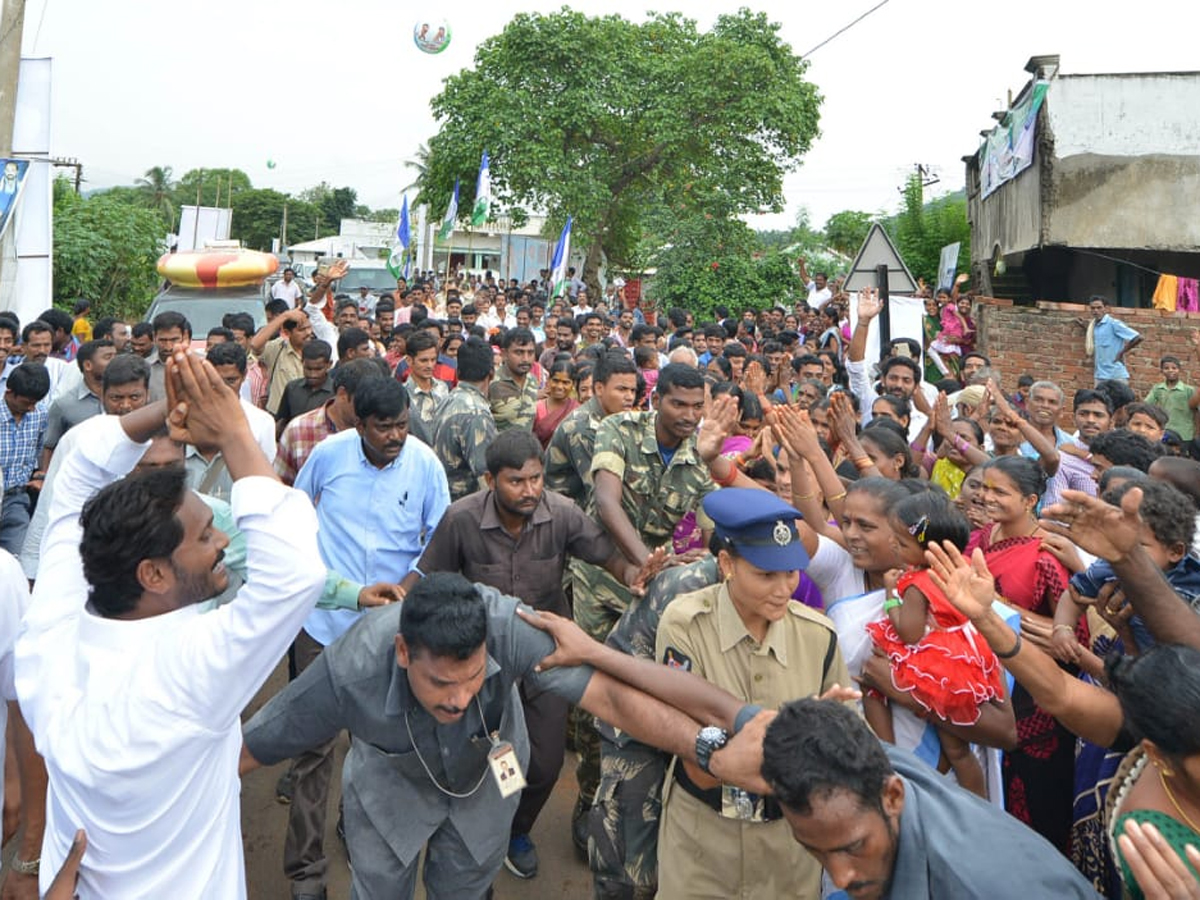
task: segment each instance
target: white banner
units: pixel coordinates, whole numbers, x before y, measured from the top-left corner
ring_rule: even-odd
[[[21,59],[13,130],[13,155],[29,159],[29,168],[15,220],[16,274],[11,296],[5,305],[16,313],[24,324],[52,305],[52,195],[53,173],[50,161],[51,137],[51,91],[52,59]],[[14,264],[8,259],[6,269]]]

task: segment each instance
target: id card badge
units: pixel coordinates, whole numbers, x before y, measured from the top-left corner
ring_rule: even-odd
[[[489,752],[488,759],[492,774],[502,798],[507,798],[520,791],[527,785],[512,744],[506,741],[496,742]]]

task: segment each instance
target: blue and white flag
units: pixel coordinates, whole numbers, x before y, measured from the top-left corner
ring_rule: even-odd
[[[553,254],[551,280],[553,287],[550,295],[551,299],[559,298],[567,289],[567,272],[570,250],[570,240],[572,224],[572,218],[569,214]]]
[[[409,269],[410,261],[408,251],[411,241],[411,235],[408,200],[404,196],[396,235],[397,242],[390,254],[387,263],[387,267],[394,278],[409,278]]]
[[[489,154],[484,149],[478,176],[475,199],[471,220],[471,225],[477,227],[485,224],[490,214],[491,200]]]
[[[457,178],[455,184],[451,199],[441,226],[438,233],[438,238],[443,241],[449,240],[455,228],[458,211],[460,185]]]

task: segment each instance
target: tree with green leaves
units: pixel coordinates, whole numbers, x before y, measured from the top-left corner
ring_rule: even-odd
[[[669,220],[669,224],[658,220],[665,243],[647,253],[647,267],[656,269],[647,292],[660,309],[676,306],[689,310],[700,319],[711,318],[716,305],[760,308],[782,302],[790,304],[798,288],[797,274],[789,258],[778,247],[762,252],[756,249],[756,235],[742,220],[732,216],[691,215],[671,216],[660,211],[656,218]]]
[[[548,230],[556,235],[568,213],[574,217],[574,245],[587,249],[583,277],[594,288],[602,261],[624,266],[638,254],[647,213],[663,206],[699,209],[708,198],[721,197],[734,214],[782,209],[782,176],[796,166],[817,133],[819,94],[804,77],[806,65],[779,37],[777,25],[749,9],[720,16],[708,32],[680,14],[656,14],[637,24],[614,14],[593,18],[565,7],[550,14],[518,13],[501,33],[480,44],[473,67],[450,77],[431,105],[441,127],[429,143],[429,156],[418,200],[442,211],[457,178],[463,187],[459,205],[464,217],[473,208],[475,176],[482,150],[490,153],[492,194],[496,204],[539,209],[549,214]]]
[[[826,241],[829,247],[846,256],[852,257],[859,251],[869,232],[874,217],[870,213],[852,210],[847,210],[832,214],[826,222],[824,229]]]
[[[252,189],[252,184],[248,175],[240,169],[213,168],[189,170],[179,181],[173,194],[176,205],[196,205],[199,196],[199,205],[228,207],[237,193]]]
[[[65,304],[83,296],[92,302],[93,316],[113,315],[137,319],[146,311],[157,284],[155,264],[163,249],[164,228],[158,212],[103,194],[88,198],[77,196],[69,182],[61,177],[53,186],[53,269],[54,299]]]
[[[914,173],[904,184],[902,209],[896,217],[885,224],[907,266],[915,278],[921,278],[930,284],[937,284],[941,250],[945,246],[956,242],[960,243],[958,266],[960,272],[970,271],[970,227],[967,217],[965,196],[960,192],[925,202],[921,177]]]
[[[176,209],[172,197],[175,185],[172,179],[173,173],[171,166],[155,166],[147,170],[142,178],[137,179],[135,186],[140,192],[147,207],[158,212],[163,219],[167,231],[173,231],[176,224]]]

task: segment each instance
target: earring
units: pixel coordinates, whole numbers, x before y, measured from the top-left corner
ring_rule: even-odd
[[[725,583],[729,583],[733,580],[734,574],[732,571],[729,571],[724,574],[724,579]]]

